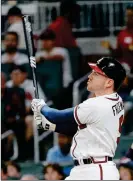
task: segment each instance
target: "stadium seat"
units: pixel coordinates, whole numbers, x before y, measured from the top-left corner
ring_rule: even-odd
[[[29,173],[34,175],[38,177],[36,178],[43,179],[43,174],[42,173],[43,169],[43,165],[41,163],[35,164],[35,163],[31,161],[26,161],[28,162],[19,163],[22,171],[21,170],[22,175],[26,174],[30,174]]]

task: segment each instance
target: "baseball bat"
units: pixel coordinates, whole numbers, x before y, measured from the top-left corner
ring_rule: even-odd
[[[39,99],[38,88],[37,83],[36,70],[36,66],[35,51],[34,43],[33,38],[33,32],[32,28],[31,17],[27,15],[23,15],[25,16],[22,16],[23,25],[25,38],[26,45],[28,57],[30,65],[32,70],[33,84],[35,96],[36,99]],[[42,129],[42,125],[41,120],[37,120],[37,127],[38,129]],[[34,116],[36,116],[35,114]]]
[[[27,52],[30,65],[32,70],[33,82],[35,97],[35,98],[39,99],[38,88],[37,84],[36,71],[36,65],[35,54],[35,50],[33,38],[33,34],[31,21],[31,17],[27,15],[26,15],[22,16],[23,25],[25,38]]]

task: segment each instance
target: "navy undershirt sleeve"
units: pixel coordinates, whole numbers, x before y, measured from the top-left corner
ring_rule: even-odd
[[[72,135],[72,136],[76,133],[77,129],[77,124],[74,118],[74,108],[71,108],[63,110],[59,110],[51,108],[46,105],[41,109],[41,113],[52,123],[56,124],[56,129],[55,131],[59,133],[70,135]]]

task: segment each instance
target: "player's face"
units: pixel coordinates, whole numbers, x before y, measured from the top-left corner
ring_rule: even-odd
[[[8,49],[11,48],[9,49],[13,48],[17,48],[18,43],[15,35],[9,34],[7,35],[6,36],[4,42],[6,50],[7,49]]]
[[[42,43],[42,47],[46,50],[51,50],[49,49],[53,48],[54,44],[54,41],[52,40],[43,40]]]
[[[87,89],[87,90],[95,93],[95,92],[99,91],[104,90],[106,86],[106,82],[108,78],[106,76],[102,75],[97,72],[93,70],[92,69],[92,73],[88,76]]]
[[[18,172],[16,168],[14,166],[10,165],[9,165],[7,169],[8,175],[10,177],[14,177],[18,176]]]
[[[129,169],[121,166],[119,170],[120,174],[121,181],[122,180],[132,180],[132,177],[130,172]]]
[[[51,167],[48,167],[44,176],[45,179],[48,180],[58,180],[62,179],[62,176],[56,171]]]
[[[22,74],[22,72],[18,70],[14,70],[11,74],[11,78],[13,82],[15,85],[19,85],[23,82],[25,78],[23,77],[25,77],[23,72]]]

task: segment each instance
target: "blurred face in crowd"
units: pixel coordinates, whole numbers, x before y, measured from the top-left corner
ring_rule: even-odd
[[[61,180],[63,176],[58,173],[57,171],[52,168],[52,166],[48,166],[50,167],[47,167],[46,172],[44,176],[45,179],[48,180]]]
[[[97,72],[93,70],[92,69],[92,73],[88,76],[87,89],[87,90],[95,93],[97,92],[104,91],[105,89],[113,87],[113,80],[108,78],[107,76],[102,75]]]
[[[8,23],[11,24],[12,24],[18,21],[21,21],[21,17],[19,16],[11,15],[13,16],[8,16]]]
[[[126,12],[126,21],[127,27],[132,28],[133,28],[133,10],[129,9],[127,9]]]
[[[120,179],[123,180],[132,180],[133,179],[131,173],[130,169],[125,167],[121,166],[119,170],[120,175]]]
[[[7,34],[5,37],[4,43],[6,52],[11,53],[13,53],[17,51],[18,41],[16,36],[12,34]]]
[[[71,139],[72,141],[71,137],[65,136],[67,135],[59,134],[58,135],[58,144],[61,150],[61,152],[65,155],[67,155],[70,151],[71,143]]]
[[[2,168],[1,170],[1,180],[7,180],[8,178],[7,174],[5,173],[4,172]]]
[[[8,165],[7,168],[7,173],[9,177],[20,177],[20,173],[18,172],[17,168],[12,165]]]
[[[27,77],[27,73],[21,72],[21,71],[17,69],[18,70],[14,70],[11,74],[11,78],[14,84],[15,85],[17,85],[15,86],[22,84],[20,83],[24,83],[23,82],[26,78]]]
[[[53,40],[42,40],[42,47],[46,50],[51,50],[54,46],[55,41]]]

